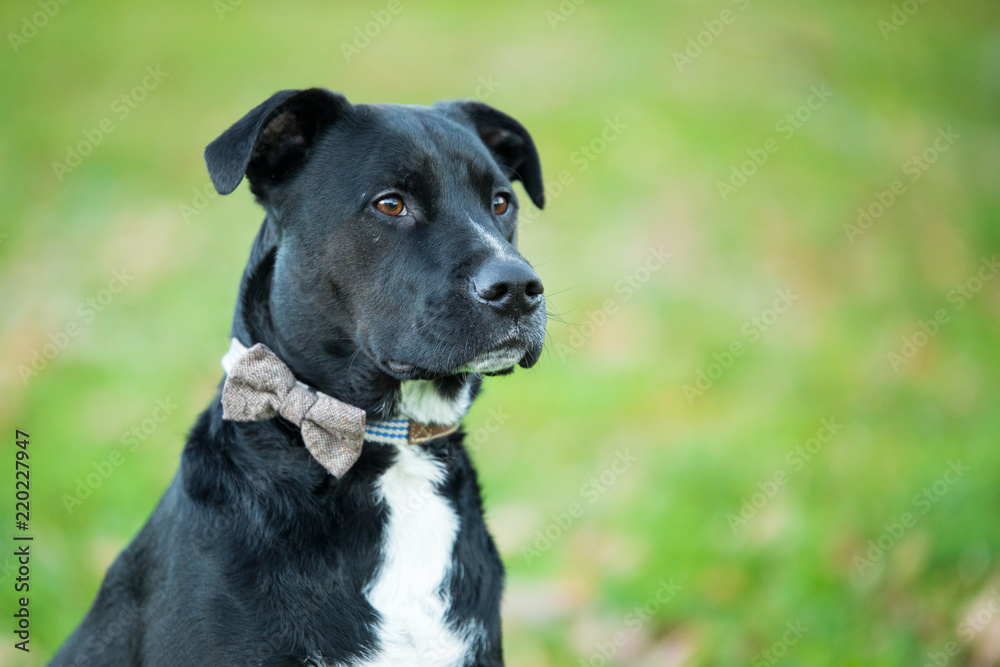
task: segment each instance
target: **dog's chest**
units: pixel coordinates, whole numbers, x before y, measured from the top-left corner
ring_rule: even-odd
[[[376,498],[385,506],[388,518],[382,538],[382,562],[365,594],[369,602],[382,616],[377,631],[379,645],[377,653],[368,659],[353,663],[351,667],[383,667],[403,665],[442,666],[460,666],[468,663],[484,633],[478,623],[470,622],[456,628],[447,619],[450,603],[449,586],[453,565],[453,551],[459,528],[459,518],[448,500],[436,491],[446,475],[441,463],[417,446],[399,446],[397,460],[382,476],[375,487]]]

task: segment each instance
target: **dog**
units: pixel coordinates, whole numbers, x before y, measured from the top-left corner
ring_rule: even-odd
[[[511,183],[519,180],[536,208],[544,207],[544,189],[538,152],[528,131],[515,119],[479,101],[448,101],[426,106],[352,104],[342,95],[317,88],[277,92],[208,144],[204,154],[211,180],[220,194],[232,193],[245,176],[265,215],[240,284],[221,389],[188,434],[177,474],[143,528],[113,562],[86,617],[57,653],[52,666],[307,665],[333,667],[503,665],[500,608],[505,570],[484,520],[478,479],[457,426],[480,390],[483,377],[534,366],[545,342],[546,307],[541,280],[516,249],[518,202]]]

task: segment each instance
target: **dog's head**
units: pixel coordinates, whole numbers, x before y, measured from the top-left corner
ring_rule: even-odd
[[[510,182],[519,179],[536,207],[543,206],[544,194],[538,154],[530,135],[518,121],[480,102],[446,102],[427,107],[391,105],[351,105],[343,96],[319,89],[279,92],[247,114],[207,147],[205,155],[212,182],[221,194],[232,193],[244,176],[268,214],[244,282],[243,299],[266,300],[237,314],[247,327],[265,330],[269,341],[298,373],[321,386],[360,384],[386,386],[408,380],[432,381],[438,388],[457,387],[467,374],[504,373],[536,363],[542,349],[546,317],[542,282],[515,247],[519,203]],[[364,379],[352,381],[333,377],[346,371]],[[254,288],[246,284],[263,271],[268,275]]]

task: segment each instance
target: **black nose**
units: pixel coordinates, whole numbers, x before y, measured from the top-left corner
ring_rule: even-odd
[[[509,259],[493,259],[486,262],[472,278],[472,288],[476,297],[493,308],[511,315],[527,314],[536,309],[543,299],[543,285],[534,270],[523,260]]]

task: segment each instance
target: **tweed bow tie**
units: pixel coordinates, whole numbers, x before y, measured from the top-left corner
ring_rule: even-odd
[[[365,432],[365,411],[337,400],[296,381],[294,374],[270,349],[262,344],[256,344],[236,360],[228,371],[222,393],[223,419],[238,421],[263,421],[279,415],[300,427],[305,445],[312,455],[338,479],[350,468],[360,455]]]
[[[456,431],[457,425],[442,426],[415,422],[405,418],[369,422],[366,429],[366,412],[318,391],[296,380],[292,370],[271,350],[259,342],[248,350],[235,337],[221,363],[228,374],[222,392],[223,418],[234,421],[261,421],[280,416],[300,427],[305,445],[314,458],[338,479],[353,465],[360,455],[364,440],[398,444],[420,444]]]

